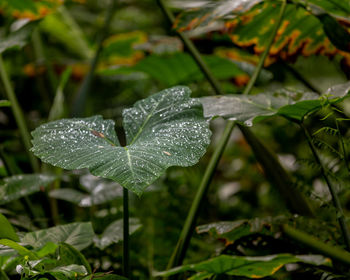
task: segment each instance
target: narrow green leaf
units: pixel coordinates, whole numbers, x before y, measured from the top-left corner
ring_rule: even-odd
[[[255,95],[242,95],[212,96],[198,98],[203,105],[205,117],[210,118],[220,116],[249,126],[268,117],[277,115],[300,121],[307,115],[319,109],[326,104],[333,104],[341,101],[348,96],[350,88],[350,82],[343,84],[334,86],[328,89],[327,93],[320,97],[318,94],[309,92],[304,93],[287,90],[281,90],[271,93],[263,93]]]
[[[174,87],[160,92],[140,101],[136,102],[133,108],[123,110],[123,123],[128,144],[125,148],[120,146],[114,128],[114,122],[110,120],[103,120],[101,116],[79,119],[64,119],[42,125],[32,132],[33,138],[33,145],[32,152],[45,162],[67,169],[75,169],[88,168],[93,175],[111,179],[139,195],[170,166],[190,166],[195,164],[203,155],[210,141],[211,134],[208,124],[203,117],[202,107],[199,101],[190,98],[190,90],[186,87]]]
[[[114,243],[119,243],[117,242],[123,241],[123,220],[121,219],[113,222],[105,229],[100,238],[96,236],[94,239],[94,242],[95,246],[102,250],[103,250],[110,245]],[[129,221],[129,233],[130,235],[134,233],[136,231],[142,226],[140,223],[139,219],[135,218],[130,218]]]
[[[14,229],[10,223],[5,216],[0,213],[0,238],[3,238],[10,239],[14,241],[19,241],[19,239]]]
[[[34,260],[38,259],[38,256],[33,252],[15,242],[11,240],[7,239],[0,239],[0,244],[11,248],[15,250],[22,256],[27,256],[30,258],[28,259]]]
[[[46,187],[55,180],[55,176],[43,174],[29,174],[27,175],[17,175],[10,177],[4,179],[5,184],[0,185],[0,205],[7,203],[12,201],[29,195],[39,191]]]
[[[185,265],[163,272],[156,273],[155,276],[161,276],[166,277],[187,271],[205,272],[213,274],[225,274],[233,276],[242,276],[252,278],[260,278],[272,275],[286,264],[300,262],[316,265],[331,265],[330,260],[319,255],[296,256],[288,254],[282,254],[278,255],[273,255],[258,257],[249,257],[237,256],[221,255],[218,257],[214,258],[195,264]]]
[[[7,100],[0,100],[0,107],[10,107],[11,106],[11,102]]]
[[[94,236],[94,232],[92,226],[90,222],[85,222],[83,223],[73,223],[54,227],[33,232],[27,233],[24,236],[21,241],[26,245],[30,245],[35,248],[40,248],[44,246],[48,242],[52,242],[57,244],[63,242],[68,244],[74,247],[78,250],[82,250],[90,245]]]

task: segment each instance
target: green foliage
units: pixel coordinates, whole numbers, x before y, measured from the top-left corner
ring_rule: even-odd
[[[139,195],[170,166],[189,166],[195,164],[204,153],[209,142],[210,132],[208,125],[202,117],[202,109],[199,102],[189,97],[190,89],[183,87],[175,87],[161,92],[136,103],[133,108],[124,111],[124,128],[126,132],[127,146],[121,147],[114,129],[114,122],[110,120],[104,120],[99,116],[82,119],[65,119],[42,125],[33,132],[33,146],[32,151],[45,162],[67,169],[75,169],[88,168],[92,174],[117,181],[124,187]]]
[[[47,186],[53,182],[56,178],[55,176],[44,174],[28,174],[26,175],[17,175],[10,177],[4,179],[4,184],[0,184],[0,205],[5,204],[22,197],[25,197],[36,192],[44,191]]]
[[[247,257],[223,255],[198,263],[199,264],[185,265],[172,269],[168,271],[157,273],[158,276],[169,276],[187,271],[206,272],[204,280],[207,279],[214,275],[221,274],[225,274],[235,276],[242,276],[250,278],[260,278],[272,275],[286,264],[300,262],[308,263],[314,265],[330,265],[329,260],[319,255],[312,255],[296,256],[285,254],[275,255],[259,257]],[[204,278],[191,278],[194,279],[202,279]]]
[[[15,241],[19,241],[19,239],[13,228],[7,219],[4,215],[0,214],[0,238],[5,238],[10,239]]]

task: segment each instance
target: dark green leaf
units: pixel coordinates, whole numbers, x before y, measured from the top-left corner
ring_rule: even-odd
[[[19,239],[12,226],[5,216],[0,213],[0,238],[4,238],[19,242]]]
[[[252,278],[260,278],[272,275],[286,264],[291,263],[301,262],[316,265],[330,265],[330,260],[319,255],[294,256],[289,254],[282,254],[278,255],[274,255],[259,257],[251,257],[235,256],[223,255],[195,264],[186,265],[169,270],[164,272],[156,273],[156,275],[166,277],[183,272],[188,271],[205,272],[215,274],[225,274],[235,276],[242,276]]]
[[[76,249],[72,246],[66,243],[61,243],[59,246],[59,258],[58,265],[62,266],[66,266],[70,264],[82,265],[86,268],[87,272],[91,274],[92,273],[91,268],[88,262],[82,253],[81,253]]]
[[[263,93],[255,95],[238,95],[216,96],[204,97],[199,99],[203,105],[205,117],[210,118],[220,116],[231,120],[235,120],[250,127],[254,123],[269,117],[277,115],[300,121],[308,114],[320,109],[324,104],[331,104],[342,101],[347,95],[350,88],[350,82],[347,83],[331,87],[326,94],[321,97],[315,93],[303,93],[286,90],[282,90],[272,93]]]
[[[170,166],[187,166],[194,165],[203,155],[207,146],[209,145],[211,133],[206,122],[203,117],[202,107],[199,101],[190,98],[190,90],[186,87],[175,87],[160,92],[136,103],[133,108],[123,110],[123,123],[126,133],[127,147],[120,147],[114,128],[114,122],[110,120],[103,120],[101,115],[83,119],[65,119],[45,124],[33,131],[33,145],[32,152],[45,162],[67,169],[75,169],[88,168],[93,175],[111,179],[139,195]]]
[[[102,250],[114,243],[119,243],[117,242],[123,241],[123,220],[120,219],[115,221],[108,226],[104,231],[101,236],[102,237],[95,237],[94,242],[95,246]],[[130,218],[129,221],[129,233],[132,234],[136,231],[142,226],[140,223],[139,219],[135,218]]]
[[[96,177],[89,174],[80,177],[80,183],[89,194],[83,193],[74,189],[66,189],[68,188],[57,189],[50,192],[50,196],[55,198],[65,200],[77,204],[82,207],[90,207],[90,206],[102,204],[115,199],[118,197],[122,197],[122,187],[115,182],[101,178]]]
[[[96,273],[92,275],[88,275],[81,279],[84,280],[96,279],[99,280],[128,280],[125,277],[113,274],[101,273]]]
[[[12,201],[29,195],[39,191],[43,188],[47,187],[51,183],[55,180],[55,176],[42,174],[29,174],[27,175],[17,175],[10,177],[4,179],[5,184],[0,185],[0,205],[7,203]]]
[[[48,242],[52,242],[57,244],[63,242],[68,244],[74,247],[78,250],[82,250],[90,245],[94,236],[94,232],[92,226],[90,222],[86,222],[84,223],[73,223],[54,227],[33,232],[27,233],[24,236],[21,241],[26,245],[30,245],[35,248],[39,248],[44,246]]]

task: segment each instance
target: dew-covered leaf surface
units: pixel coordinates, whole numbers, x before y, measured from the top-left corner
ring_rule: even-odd
[[[31,246],[35,248],[39,248],[43,246],[48,242],[52,242],[57,244],[63,242],[68,244],[72,246],[78,250],[81,250],[89,246],[92,242],[94,235],[95,235],[92,226],[90,222],[85,222],[81,223],[77,222],[79,223],[74,223],[63,225],[58,226],[33,232],[26,233],[21,240],[23,244]]]
[[[80,206],[81,207],[90,207],[90,206],[102,204],[115,199],[118,197],[122,197],[123,191],[121,186],[117,183],[113,181],[101,178],[88,174],[87,174],[80,177],[80,183],[87,192],[87,194],[77,190],[68,188],[64,188],[53,190],[49,193],[50,197],[67,201],[71,202]]]
[[[103,250],[110,245],[114,243],[117,243],[123,240],[123,220],[121,219],[113,222],[106,228],[100,237],[95,236],[94,241],[95,246],[102,250]],[[129,233],[132,234],[136,231],[142,226],[140,223],[139,219],[135,218],[130,218],[129,221]]]
[[[0,184],[0,205],[7,203],[20,198],[40,191],[46,187],[55,180],[55,176],[51,175],[41,174],[28,174],[26,175],[17,175],[10,177],[4,178],[4,184]]]
[[[114,122],[110,120],[105,120],[100,116],[78,119],[63,119],[42,125],[32,132],[33,140],[32,152],[45,162],[67,169],[75,169],[88,168],[93,175],[111,179],[139,195],[170,166],[192,166],[203,156],[210,141],[211,134],[208,123],[203,117],[202,105],[198,100],[190,98],[190,90],[186,87],[174,87],[162,91],[136,103],[132,108],[123,111],[123,125],[126,133],[127,147],[120,147],[114,128]]]
[[[232,256],[228,255],[223,255],[195,264],[184,265],[164,272],[156,273],[156,276],[161,276],[166,277],[187,271],[192,271],[215,274],[225,274],[235,276],[242,276],[252,278],[260,278],[272,275],[286,264],[300,262],[316,265],[330,265],[330,260],[320,255],[306,255],[296,256],[288,254],[281,254],[279,255],[271,255],[259,257]],[[196,279],[204,279],[202,278],[193,278]]]
[[[331,87],[324,96],[320,96],[315,93],[309,92],[304,93],[287,90],[281,90],[274,92],[266,93],[262,93],[254,95],[238,95],[238,94],[223,96],[211,96],[198,98],[203,105],[204,111],[204,116],[208,118],[219,116],[242,123],[249,126],[268,117],[278,115],[300,121],[308,114],[321,108],[323,104],[332,104],[341,101],[348,96],[350,88],[350,82]]]

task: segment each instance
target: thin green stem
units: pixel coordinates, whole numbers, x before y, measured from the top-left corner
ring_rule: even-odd
[[[289,238],[295,241],[299,244],[301,244],[309,248],[314,251],[322,254],[349,266],[350,264],[350,253],[346,251],[341,248],[329,245],[323,242],[318,240],[314,237],[310,235],[293,228],[287,225],[282,225],[282,232]]]
[[[336,209],[337,213],[337,217],[342,233],[347,250],[350,250],[350,233],[348,228],[346,222],[343,210],[336,190],[326,174],[327,174],[326,170],[317,153],[316,149],[314,145],[311,137],[307,129],[303,123],[299,124],[303,130],[307,140],[308,144],[317,163],[320,168],[321,173],[328,187],[332,197],[333,203]]]
[[[81,85],[78,91],[76,99],[73,103],[72,116],[77,117],[83,116],[85,112],[86,102],[90,89],[94,75],[95,69],[96,69],[103,46],[102,45],[103,41],[108,33],[111,22],[114,14],[115,0],[110,0],[110,4],[106,11],[106,15],[104,23],[98,35],[97,40],[97,48],[93,57],[90,64],[90,68]]]
[[[33,170],[38,173],[40,169],[38,160],[34,156],[30,151],[31,145],[30,139],[30,135],[28,131],[27,125],[25,121],[24,116],[17,99],[13,89],[2,58],[0,53],[0,73],[7,97],[10,101],[12,110],[17,124],[20,131],[21,136]]]
[[[185,256],[193,231],[200,208],[201,203],[206,195],[218,163],[223,153],[235,123],[231,121],[229,121],[226,126],[224,132],[208,165],[196,194],[178,241],[167,267],[169,269],[175,266],[181,265]],[[177,32],[178,35],[182,40],[185,45],[212,86],[216,94],[221,95],[224,93],[221,88],[218,82],[209,69],[201,57],[198,51],[192,42],[181,32]],[[244,92],[244,94],[249,94],[261,71],[270,48],[276,33],[282,20],[286,5],[286,1],[284,1],[282,5],[280,14],[277,23],[270,40],[258,65],[255,70],[251,79]],[[162,0],[158,0],[159,5],[167,18],[172,25],[174,22],[174,17],[171,12],[166,6]]]
[[[203,60],[200,53],[199,52],[196,47],[193,43],[184,33],[177,31],[176,32],[177,34],[184,44],[190,54],[196,62],[199,67],[206,78],[213,88],[216,94],[223,95],[224,93],[217,79],[216,79],[207,65]],[[170,24],[173,25],[175,21],[175,18],[171,11],[168,9],[163,0],[157,0],[159,5]]]
[[[346,168],[350,175],[350,168],[348,159],[348,155],[346,149],[343,137],[340,130],[339,124],[337,118],[335,118],[336,127],[338,132],[339,140],[341,146],[342,154]]]
[[[201,202],[207,193],[215,171],[221,157],[224,151],[230,135],[234,127],[234,121],[229,121],[226,126],[221,138],[217,145],[215,150],[206,169],[188,214],[181,233],[175,249],[168,264],[167,269],[177,266],[181,264],[185,256],[195,225],[196,220],[199,212]]]
[[[123,275],[127,278],[131,277],[130,276],[130,269],[129,252],[130,248],[129,247],[129,207],[128,194],[128,190],[125,188],[123,188]]]

